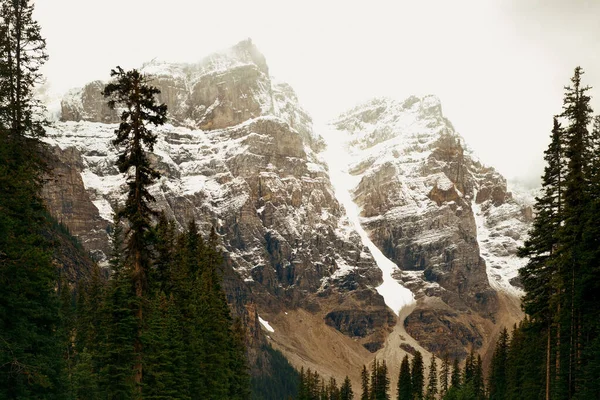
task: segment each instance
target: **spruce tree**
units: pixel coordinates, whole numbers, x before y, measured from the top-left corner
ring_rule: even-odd
[[[164,124],[168,118],[166,105],[157,105],[155,96],[161,92],[148,84],[149,79],[136,70],[126,71],[119,67],[111,71],[112,82],[105,87],[103,93],[108,99],[109,108],[124,107],[119,127],[115,132],[117,136],[113,144],[124,149],[118,157],[117,165],[121,173],[128,175],[127,182],[129,190],[125,206],[119,213],[120,217],[125,219],[129,225],[126,235],[127,265],[131,270],[131,275],[137,299],[136,319],[138,324],[134,338],[136,358],[134,367],[136,388],[141,395],[143,374],[143,353],[142,344],[144,293],[150,266],[150,241],[148,235],[151,229],[151,219],[156,213],[149,204],[155,201],[148,188],[161,176],[151,165],[145,149],[151,152],[157,139],[156,135],[148,128],[149,123],[158,126]]]
[[[478,354],[474,364],[473,386],[474,390],[475,397],[477,400],[481,400],[485,399],[485,384],[483,370],[483,363],[480,355]]]
[[[0,123],[8,130],[3,132],[22,144],[25,136],[41,136],[45,133],[44,128],[46,124],[42,117],[43,107],[39,101],[34,98],[34,86],[41,82],[42,76],[39,70],[48,59],[46,51],[46,40],[42,37],[40,26],[33,18],[34,4],[29,0],[2,0],[0,4],[0,46],[1,50],[0,55]]]
[[[421,352],[417,351],[414,356],[411,367],[411,383],[412,395],[413,399],[418,400],[423,400],[424,382],[424,371],[423,358]]]
[[[438,392],[438,375],[436,359],[435,355],[432,355],[431,362],[429,367],[429,371],[427,387],[425,399],[429,400],[435,400]]]
[[[342,385],[340,389],[340,400],[353,400],[354,398],[354,394],[351,383],[350,378],[346,376]]]
[[[331,377],[327,386],[327,400],[340,400],[341,393],[340,390],[337,385],[335,378]]]
[[[370,390],[369,374],[367,369],[365,365],[363,365],[363,368],[361,372],[361,390],[362,388],[361,400],[369,400],[371,391]]]
[[[383,360],[378,369],[377,373],[377,377],[378,387],[375,398],[377,400],[390,400],[389,392],[390,384],[390,380],[388,375],[388,371],[387,364],[385,360]]]
[[[442,359],[442,363],[440,377],[440,394],[442,398],[448,390],[450,386],[450,363],[449,354],[445,353]]]
[[[489,377],[489,396],[490,400],[505,400],[507,397],[507,362],[509,341],[508,335],[508,331],[505,327],[499,336],[492,358]]]
[[[454,358],[451,377],[451,383],[450,387],[459,388],[460,388],[461,384],[461,377],[462,375],[460,366],[458,358]]]
[[[536,214],[532,229],[523,247],[519,249],[519,256],[529,258],[527,265],[519,271],[526,293],[523,299],[523,306],[526,312],[533,317],[547,322],[550,318],[551,313],[550,306],[552,294],[556,291],[553,287],[557,285],[555,271],[556,267],[551,258],[558,244],[557,234],[563,218],[562,212],[564,200],[564,177],[565,173],[563,163],[564,154],[563,143],[565,141],[562,127],[555,116],[552,132],[551,142],[545,153],[545,160],[547,164],[542,180],[542,196],[536,198],[535,210]]]
[[[378,374],[379,366],[379,362],[376,357],[372,363],[371,370],[370,388],[370,392],[369,396],[370,400],[376,400],[377,394],[379,390],[379,384],[378,380],[379,376]]]
[[[32,16],[33,4],[25,0],[14,1],[2,0],[0,4],[0,247],[0,398],[39,398],[45,396],[57,396],[65,390],[64,364],[61,355],[64,348],[60,338],[62,332],[59,310],[59,300],[55,289],[58,285],[56,271],[51,259],[52,245],[47,238],[51,223],[40,196],[40,192],[44,167],[41,142],[36,138],[43,134],[43,121],[36,118],[36,103],[32,95],[35,83],[40,79],[39,68],[47,58],[45,51],[45,41],[41,36],[39,26]]]
[[[581,345],[582,332],[581,317],[582,289],[585,285],[583,278],[587,275],[585,261],[589,255],[584,246],[584,235],[587,213],[590,197],[590,183],[591,179],[586,158],[590,148],[590,138],[588,126],[591,121],[592,110],[589,104],[591,99],[587,92],[591,89],[580,82],[584,71],[578,66],[571,81],[573,85],[565,87],[565,94],[562,117],[569,123],[565,128],[566,138],[565,154],[568,160],[565,187],[564,223],[560,230],[559,262],[561,266],[560,276],[563,287],[560,317],[561,341],[560,356],[562,360],[559,373],[559,396],[572,397],[577,390],[577,383],[581,361]]]
[[[88,343],[92,356],[97,353],[92,349],[94,345],[99,346],[99,387],[102,398],[133,398],[135,393],[132,367],[135,359],[135,350],[133,338],[136,337],[137,323],[135,316],[136,299],[129,271],[126,266],[123,254],[124,243],[122,223],[117,212],[114,219],[113,231],[111,235],[112,249],[110,263],[111,276],[103,302],[102,337],[99,344]]]
[[[412,393],[413,395],[412,387],[411,374],[409,360],[408,355],[405,355],[401,363],[398,381],[398,389],[397,400],[412,400]]]
[[[168,298],[164,293],[158,292],[150,302],[148,309],[147,326],[143,334],[145,372],[144,373],[144,397],[151,399],[191,399],[185,364],[186,360],[184,340],[181,333],[181,318],[172,298]]]

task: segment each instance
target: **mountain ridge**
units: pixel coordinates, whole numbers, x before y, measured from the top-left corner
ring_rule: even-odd
[[[486,349],[499,321],[519,319],[516,310],[504,311],[504,295],[514,299],[518,293],[501,273],[502,286],[490,287],[492,273],[514,265],[513,254],[527,224],[527,211],[507,191],[505,178],[473,159],[434,96],[411,97],[401,102],[389,99],[375,99],[340,116],[333,124],[340,137],[354,138],[346,144],[356,160],[346,168],[356,181],[351,195],[361,209],[360,222],[384,255],[400,266],[396,281],[412,290],[418,300],[413,312],[399,320],[375,289],[384,281],[374,258],[350,222],[330,180],[331,164],[322,158],[326,142],[289,85],[271,82],[266,61],[250,41],[244,41],[225,54],[204,58],[211,73],[199,73],[197,81],[181,75],[173,64],[146,64],[146,71],[160,71],[151,81],[163,91],[162,98],[173,112],[169,125],[155,130],[159,135],[153,158],[164,177],[152,189],[159,207],[181,227],[194,218],[205,231],[215,225],[220,236],[232,278],[227,286],[229,304],[248,321],[254,336],[265,336],[298,366],[310,366],[328,376],[349,374],[357,382],[360,364],[379,354],[401,355],[387,346],[411,343],[438,354],[445,347],[461,358],[472,347]],[[72,169],[54,182],[56,186],[82,194],[75,201],[88,206],[68,209],[56,191],[45,196],[51,210],[62,215],[74,234],[101,259],[108,254],[101,233],[110,229],[110,214],[123,197],[123,181],[113,165],[117,150],[110,142],[117,114],[106,111],[100,93],[102,82],[94,82],[79,90],[70,92],[63,102],[62,121],[50,129],[46,140]],[[312,350],[328,347],[310,332],[317,328],[339,353],[347,354],[341,361]],[[79,209],[86,209],[95,225],[83,224]],[[478,225],[488,227],[486,237],[478,238]],[[390,362],[393,374],[400,357]],[[503,220],[514,220],[511,226],[502,225]],[[300,333],[314,340],[299,340]],[[260,317],[275,331],[267,330]]]

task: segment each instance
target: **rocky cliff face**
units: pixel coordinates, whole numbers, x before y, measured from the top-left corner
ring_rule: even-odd
[[[423,98],[411,97],[402,102],[385,99],[375,99],[343,114],[334,123],[338,136],[352,156],[349,172],[357,182],[353,192],[355,200],[362,210],[362,224],[377,245],[399,268],[395,276],[415,293],[420,305],[405,321],[407,331],[429,350],[437,352],[444,350],[463,357],[465,347],[479,348],[483,343],[484,332],[478,328],[480,318],[494,321],[498,312],[497,285],[490,286],[486,258],[495,254],[490,266],[501,271],[494,275],[507,291],[518,291],[509,283],[515,270],[506,271],[516,260],[514,255],[527,229],[530,216],[527,205],[515,200],[507,188],[505,179],[493,169],[485,167],[475,159],[449,121],[444,117],[439,100],[431,95]],[[488,234],[483,244],[479,241],[483,230],[495,229],[494,235]],[[427,298],[438,298],[443,301],[434,306]]]
[[[325,143],[289,85],[272,82],[265,59],[249,40],[226,51],[209,56],[197,64],[148,63],[142,69],[162,91],[160,99],[169,106],[170,124],[156,130],[159,138],[152,158],[163,176],[151,190],[157,200],[156,209],[162,209],[182,227],[194,218],[207,233],[212,225],[218,229],[228,266],[224,286],[233,309],[250,325],[250,340],[257,347],[266,338],[261,332],[261,324],[271,343],[285,353],[297,366],[305,365],[339,377],[358,369],[376,354],[385,354],[391,332],[404,329],[430,351],[448,350],[462,357],[470,347],[483,345],[498,313],[497,289],[512,291],[511,279],[516,271],[514,253],[527,225],[527,211],[506,190],[506,182],[499,174],[476,161],[442,113],[436,98],[411,98],[402,103],[377,99],[346,113],[334,123],[341,142],[345,142],[355,161],[348,168],[357,181],[352,195],[362,209],[362,224],[382,252],[400,267],[393,276],[414,292],[419,304],[406,320],[399,321],[375,289],[381,284],[383,275],[335,196],[324,155]],[[96,82],[70,92],[62,102],[62,121],[49,130],[47,140],[56,153],[55,174],[43,193],[51,209],[99,260],[107,258],[108,230],[114,209],[125,200],[125,182],[114,166],[118,151],[112,144],[117,114],[105,107],[100,92],[105,83]]]
[[[171,111],[172,124],[156,130],[159,136],[153,158],[163,177],[151,190],[157,201],[156,208],[164,210],[182,228],[193,218],[207,231],[214,225],[221,236],[228,264],[241,279],[227,286],[232,299],[241,304],[248,300],[256,303],[261,314],[266,317],[300,307],[319,315],[328,323],[369,346],[374,346],[386,336],[383,331],[396,321],[374,289],[382,277],[372,258],[348,223],[343,210],[335,199],[325,166],[317,155],[324,143],[313,131],[311,118],[298,104],[295,94],[289,85],[272,83],[263,57],[250,42],[243,42],[229,51],[211,56],[197,65],[148,64],[143,70],[152,75]],[[63,102],[63,121],[48,132],[48,143],[61,149],[63,162],[72,166],[71,181],[59,177],[47,191],[47,199],[55,213],[60,214],[89,249],[95,250],[101,259],[105,258],[107,243],[96,243],[90,232],[96,232],[95,215],[100,215],[104,224],[110,224],[114,207],[123,202],[125,194],[124,181],[114,165],[118,151],[111,143],[115,126],[108,124],[103,110],[96,101],[88,102],[89,86],[81,91],[72,91]],[[67,200],[56,193],[81,191],[76,176],[81,176],[86,192],[77,197],[78,209],[65,207]],[[374,314],[368,318],[354,308],[362,308]],[[102,86],[93,83],[97,94]],[[360,324],[362,329],[347,328]],[[342,322],[338,316],[346,312]]]

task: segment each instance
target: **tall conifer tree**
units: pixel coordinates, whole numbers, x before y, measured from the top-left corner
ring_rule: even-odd
[[[354,394],[351,383],[350,379],[347,375],[340,389],[340,399],[343,400],[353,400],[354,398]]]
[[[505,400],[507,397],[507,378],[506,374],[508,354],[508,349],[509,343],[508,332],[506,328],[504,328],[501,333],[498,339],[492,358],[489,377],[489,396],[490,400]]]
[[[411,383],[412,395],[415,400],[423,400],[424,382],[424,367],[422,354],[418,350],[413,357],[411,368]]]
[[[370,390],[369,374],[367,369],[365,365],[363,365],[363,368],[361,372],[361,390],[362,388],[361,400],[369,400],[371,391]]]
[[[37,104],[33,97],[34,86],[40,79],[39,69],[46,60],[45,41],[41,35],[39,26],[32,16],[33,4],[28,0],[1,0],[0,5],[0,295],[0,398],[39,398],[43,396],[57,396],[65,389],[61,351],[60,332],[59,303],[55,289],[57,285],[56,272],[51,260],[51,246],[44,233],[51,229],[49,220],[40,196],[41,180],[44,167],[40,141],[36,139],[43,134],[43,121],[39,118]]]
[[[409,360],[408,355],[405,355],[401,363],[398,381],[398,389],[397,400],[412,400],[412,387],[411,374]]]
[[[151,165],[146,151],[152,151],[157,137],[148,127],[149,123],[157,126],[166,123],[167,105],[157,105],[155,96],[161,92],[148,84],[149,79],[136,70],[126,71],[118,67],[110,72],[115,81],[107,85],[103,93],[109,99],[108,104],[112,109],[118,106],[125,108],[121,114],[121,123],[115,132],[117,136],[113,144],[124,149],[118,158],[117,165],[120,172],[128,175],[127,182],[129,190],[125,206],[120,212],[120,216],[128,221],[129,227],[126,233],[127,265],[129,267],[137,299],[136,316],[138,325],[135,340],[136,361],[134,366],[136,389],[141,396],[143,373],[143,353],[142,344],[144,291],[147,287],[147,277],[150,266],[150,241],[148,237],[151,227],[151,217],[157,213],[149,205],[155,201],[148,188],[161,175]]]
[[[437,397],[438,389],[438,375],[436,359],[435,355],[432,355],[431,362],[429,368],[428,380],[426,394],[426,400],[433,400]]]

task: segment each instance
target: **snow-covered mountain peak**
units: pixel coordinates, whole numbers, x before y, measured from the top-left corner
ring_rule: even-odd
[[[156,59],[150,61],[142,65],[140,71],[150,76],[161,77],[180,78],[192,81],[196,81],[205,75],[218,74],[242,67],[254,67],[266,75],[269,76],[269,70],[264,56],[254,44],[251,39],[247,39],[233,46],[213,53],[203,58],[198,63],[173,63]]]
[[[351,135],[350,143],[364,149],[378,145],[391,139],[394,141],[393,147],[398,151],[401,144],[406,149],[416,144],[421,146],[426,142],[434,141],[437,137],[444,133],[454,134],[454,129],[447,119],[443,116],[440,99],[435,96],[431,95],[422,97],[411,96],[403,101],[398,101],[387,97],[376,98],[357,106],[334,120],[333,125],[339,130]],[[390,143],[386,143],[386,147],[390,148]]]

